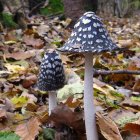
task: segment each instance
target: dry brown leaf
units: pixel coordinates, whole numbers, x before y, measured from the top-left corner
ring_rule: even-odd
[[[137,112],[140,111],[140,102],[131,100],[130,98],[126,98],[122,103],[121,101],[121,105],[126,108],[128,109],[128,108],[133,111]]]
[[[9,41],[12,40],[13,41],[17,41],[17,37],[15,31],[16,30],[11,30],[13,31],[8,31],[10,32],[6,33],[5,37],[5,41]]]
[[[59,105],[53,110],[52,111],[52,112],[49,119],[54,121],[55,122],[59,123],[70,124],[71,126],[71,122],[75,119],[75,116],[73,112],[71,111],[73,110],[71,110],[66,106],[62,104],[60,105]]]
[[[30,58],[35,56],[36,55],[36,51],[34,50],[29,50],[31,51],[22,52],[8,53],[5,54],[5,58],[13,58],[17,60],[22,60]]]
[[[10,100],[7,98],[5,98],[5,106],[6,110],[11,111],[13,111],[15,109],[13,104],[12,104],[11,100]]]
[[[32,36],[24,36],[23,41],[27,44],[25,45],[32,46],[36,49],[40,49],[44,47],[44,41],[38,38],[37,39]]]
[[[71,108],[75,108],[79,106],[79,105],[83,103],[79,100],[78,99],[74,99],[74,96],[70,96],[66,101],[64,104]]]
[[[127,68],[127,70],[139,70],[137,67],[135,62],[130,62]]]
[[[40,106],[37,110],[36,113],[39,119],[42,123],[46,123],[48,120],[48,115],[49,117],[48,110],[48,106],[46,105],[42,105],[44,106]]]
[[[35,112],[37,110],[38,106],[37,104],[33,103],[27,103],[26,110],[33,112]]]
[[[65,55],[61,55],[63,54],[60,55],[63,63],[66,64],[69,62],[73,62]]]
[[[2,121],[6,119],[7,117],[6,110],[4,109],[0,109],[0,121]]]
[[[140,79],[138,79],[134,85],[133,88],[134,91],[139,92],[140,92]]]
[[[94,83],[93,81],[93,83],[97,84],[100,88],[101,86],[101,88],[106,86],[107,84],[103,82],[96,78],[93,78]]]
[[[21,137],[22,139],[23,140],[35,140],[35,138],[39,133],[40,128],[40,124],[39,120],[35,117],[33,118],[32,118],[26,122],[17,126],[15,132],[15,133]]]
[[[34,84],[36,83],[37,79],[37,75],[30,75],[24,79],[22,83],[22,85],[24,88],[28,88]]]
[[[140,136],[140,117],[138,120],[130,123],[128,123],[124,126],[123,130],[128,131],[130,131],[132,133]]]
[[[119,120],[124,117],[128,116],[129,117],[134,117],[135,115],[132,111],[123,109],[116,109],[118,110],[114,110],[110,112],[109,112],[108,116],[113,120],[114,120],[116,123],[118,119]]]
[[[49,32],[50,28],[48,25],[41,24],[37,29],[38,34],[41,36],[42,36],[47,32]]]
[[[123,47],[127,48],[125,47],[131,47],[133,45],[133,41],[129,39],[130,40],[119,40],[119,45],[120,43],[121,47],[125,48]]]
[[[0,119],[0,131],[13,131],[13,129],[11,129],[15,126],[14,125],[13,123],[15,118],[14,117],[14,113],[7,112],[3,111],[6,112],[4,114],[0,112],[1,116],[4,115],[4,117],[6,113],[6,119],[5,117],[2,119]]]
[[[111,74],[113,75],[109,75],[109,79],[113,81],[114,82],[127,81],[130,79],[131,75],[125,74]]]
[[[109,117],[105,116],[104,117],[101,113],[97,113],[97,123],[101,132],[102,135],[108,140],[123,140],[120,134],[119,130],[117,126]]]
[[[135,56],[131,58],[132,62],[135,64],[138,69],[140,69],[140,60],[139,56]]]
[[[58,105],[54,110],[52,110],[51,116],[50,114],[49,120],[54,122],[58,125],[64,124],[68,126],[73,128],[76,131],[80,133],[84,133],[85,132],[85,128],[83,120],[83,112],[74,112],[66,106],[62,104]]]

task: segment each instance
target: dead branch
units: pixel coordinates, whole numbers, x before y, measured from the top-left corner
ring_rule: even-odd
[[[6,0],[0,0],[1,3],[7,7],[10,13],[13,13],[13,10],[10,5],[8,1]]]
[[[34,7],[33,7],[29,13],[29,15],[33,15],[31,14],[41,6],[45,3],[43,2],[45,1],[41,2]]]
[[[94,75],[93,73],[94,76],[99,75],[105,75],[118,74],[129,74],[140,75],[140,71],[136,71],[135,69],[135,71],[131,70],[112,70],[114,71],[106,70],[97,70],[93,69],[94,73],[93,71]]]
[[[25,8],[24,1],[22,0],[20,0],[20,2],[23,8],[23,12],[25,16],[27,16]]]

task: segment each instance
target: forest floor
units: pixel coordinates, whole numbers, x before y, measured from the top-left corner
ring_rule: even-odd
[[[65,68],[67,83],[63,88],[59,90],[57,95],[58,101],[58,105],[50,116],[48,114],[48,93],[45,94],[38,90],[36,86],[40,62],[45,51],[50,48],[56,48],[61,47],[68,38],[70,36],[71,30],[67,28],[71,19],[61,20],[57,17],[50,19],[46,17],[36,16],[38,17],[33,17],[27,22],[30,24],[30,28],[26,28],[25,30],[17,29],[8,30],[4,28],[0,33],[0,132],[0,140],[18,140],[20,136],[25,140],[32,140],[34,139],[43,140],[47,139],[52,140],[58,140],[62,139],[69,140],[85,140],[85,131],[83,117],[83,88],[84,66],[84,57],[80,54],[61,55],[62,60]],[[137,12],[133,17],[127,18],[120,18],[104,16],[102,19],[112,39],[122,50],[112,53],[103,53],[95,57],[94,58],[94,66],[95,70],[109,71],[110,74],[97,73],[94,77],[94,102],[96,106],[96,117],[99,135],[101,140],[107,139],[108,140],[127,140],[140,139],[140,58],[140,16]],[[113,70],[122,71],[117,74],[112,74]],[[52,127],[49,125],[51,121]],[[132,73],[128,73],[130,70]]]

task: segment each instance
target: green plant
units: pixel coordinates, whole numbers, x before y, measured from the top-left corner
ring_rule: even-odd
[[[3,26],[11,28],[13,28],[17,27],[17,25],[13,20],[13,18],[11,14],[5,13],[1,13],[0,16],[0,20]]]
[[[139,9],[140,7],[140,0],[134,0],[130,2],[130,5],[135,9]]]
[[[21,138],[19,136],[12,132],[0,132],[0,140],[19,140]]]
[[[46,8],[42,8],[40,11],[41,14],[45,15],[49,15],[58,13],[62,13],[64,10],[62,0],[51,0],[50,2],[49,0],[49,4]]]

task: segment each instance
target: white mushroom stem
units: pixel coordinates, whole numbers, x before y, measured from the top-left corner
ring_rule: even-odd
[[[49,91],[49,115],[51,115],[51,111],[57,106],[57,96],[55,95],[57,95],[56,91]]]
[[[85,53],[85,70],[84,87],[84,106],[85,120],[85,124],[86,130],[87,140],[98,140],[97,130],[96,126],[95,115],[95,108],[93,98],[93,54],[91,53]]]

